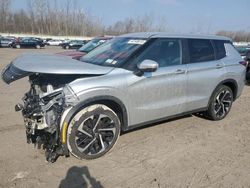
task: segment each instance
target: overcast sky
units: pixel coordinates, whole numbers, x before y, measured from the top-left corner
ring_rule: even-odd
[[[79,8],[91,12],[91,14],[101,18],[102,22],[106,25],[109,25],[119,20],[129,17],[141,16],[146,14],[153,15],[155,19],[163,18],[166,20],[167,26],[173,31],[179,33],[196,33],[200,31],[204,33],[213,33],[219,30],[234,30],[232,31],[241,30],[250,31],[250,23],[249,19],[250,15],[250,0],[79,0],[77,6]],[[26,0],[12,0],[12,8],[16,10],[21,8],[26,9]],[[58,3],[63,2],[63,0],[57,0]]]

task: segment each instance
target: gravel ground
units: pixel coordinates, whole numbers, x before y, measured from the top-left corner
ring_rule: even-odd
[[[248,122],[250,109],[250,87],[246,86],[241,97],[234,103],[231,112],[224,120],[217,122],[207,120],[191,115],[176,119],[170,121],[136,130],[122,135],[113,150],[103,157],[90,161],[76,159],[72,156],[68,158],[60,157],[56,163],[51,164],[45,163],[44,151],[35,149],[32,145],[26,144],[25,134],[21,114],[14,112],[14,105],[21,101],[24,92],[28,90],[28,84],[26,78],[13,83],[9,86],[0,81],[0,144],[0,187],[32,187],[41,188],[48,187],[52,188],[57,187],[99,187],[116,188],[123,187],[128,188],[199,187],[250,187],[250,122]],[[33,49],[0,49],[0,70],[16,57],[22,54],[31,52],[52,54],[63,50],[58,47],[47,47],[44,49],[37,50]]]

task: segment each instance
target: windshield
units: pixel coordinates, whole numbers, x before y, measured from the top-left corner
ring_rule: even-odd
[[[106,43],[106,39],[94,39],[90,41],[79,49],[77,50],[79,51],[88,53],[89,52],[98,46],[104,43],[105,41]]]
[[[132,38],[116,37],[99,47],[95,49],[80,59],[81,61],[93,64],[104,66],[120,67],[126,60],[131,54],[144,44],[147,40],[145,39]]]

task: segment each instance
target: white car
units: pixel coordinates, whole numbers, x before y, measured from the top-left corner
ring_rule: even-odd
[[[49,40],[47,43],[47,45],[55,46],[59,46],[63,41],[62,40],[58,40],[54,39],[56,40]]]

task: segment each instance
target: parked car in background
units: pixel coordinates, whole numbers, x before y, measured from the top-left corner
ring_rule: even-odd
[[[0,47],[10,47],[12,42],[13,42],[13,39],[9,39],[9,38],[2,37],[1,39],[0,37]]]
[[[80,61],[56,55],[28,55],[17,58],[2,71],[2,79],[8,84],[29,75],[30,89],[23,99],[24,105],[20,104],[16,105],[16,110],[21,111],[24,118],[28,143],[42,145],[45,150],[47,160],[53,163],[59,155],[69,156],[69,152],[74,156],[80,159],[94,159],[102,156],[114,146],[118,139],[121,131],[126,131],[141,126],[154,123],[175,117],[198,112],[203,114],[207,118],[213,120],[222,120],[228,115],[234,101],[241,95],[244,86],[246,66],[240,55],[233,46],[229,38],[217,36],[170,35],[163,33],[136,33],[119,36],[113,39],[83,56]]]
[[[240,54],[242,58],[242,59],[246,61],[246,83],[249,84],[250,84],[250,47],[248,46],[235,46],[235,47]]]
[[[5,36],[4,38],[10,39],[13,40],[13,41],[17,39],[17,37],[13,36]]]
[[[36,37],[31,37],[34,39],[39,41],[44,42],[44,39]]]
[[[247,58],[246,57],[246,55],[249,51],[250,53],[250,47],[248,46],[236,46],[237,51],[238,51],[243,59]]]
[[[247,53],[246,51],[245,58],[245,59],[247,63],[246,79],[247,84],[250,84],[250,49]]]
[[[58,46],[64,42],[62,41],[63,40],[53,39],[48,41],[47,40],[46,45],[57,46]]]
[[[113,38],[111,37],[97,37],[88,42],[80,48],[76,50],[72,51],[66,51],[58,53],[55,54],[61,55],[70,56],[74,59],[75,59],[79,60],[82,56],[88,53],[97,47],[101,45],[107,41]]]
[[[62,43],[61,42],[61,47],[64,49],[77,49],[81,47],[89,41],[85,40],[70,40],[70,41]]]
[[[45,44],[47,42],[54,39],[50,38],[46,38],[43,40]]]
[[[40,49],[40,48],[45,46],[45,43],[41,40],[33,38],[21,38],[17,40],[12,42],[11,45],[11,47],[16,48],[35,48]]]

